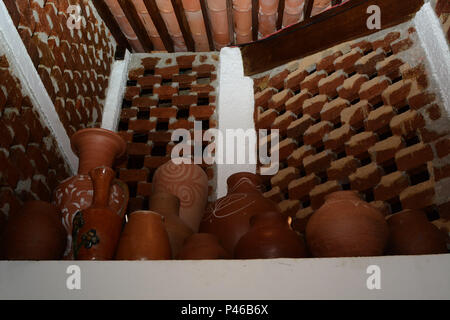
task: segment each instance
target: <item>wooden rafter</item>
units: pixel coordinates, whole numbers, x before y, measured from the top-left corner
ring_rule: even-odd
[[[127,0],[118,0],[119,3],[128,21],[132,27],[137,37],[141,43],[144,49],[149,52],[153,50],[153,46],[151,40],[141,19],[135,7],[131,1]]]
[[[195,50],[195,43],[193,39],[189,24],[186,17],[181,0],[171,0],[172,5],[174,9],[176,17],[186,45],[188,51],[194,52]]]
[[[226,0],[227,12],[228,25],[228,29],[231,45],[235,45],[234,28],[233,9],[233,7],[232,0]]]
[[[253,41],[259,40],[258,39],[258,35],[259,21],[258,17],[259,7],[259,0],[252,0],[252,37]]]
[[[277,21],[276,26],[277,30],[278,30],[282,28],[282,22],[284,13],[285,5],[285,0],[279,0],[278,11]]]
[[[174,52],[174,48],[172,39],[168,32],[167,26],[162,18],[156,3],[154,0],[144,0],[144,3],[155,26],[167,51],[170,52]]]
[[[314,0],[305,0],[304,7],[304,21],[308,20],[311,16],[312,11],[314,3]]]
[[[213,39],[211,22],[209,18],[208,12],[206,4],[206,0],[199,0],[201,7],[203,18],[207,35],[209,46],[210,50],[213,51],[215,50],[214,42]]]

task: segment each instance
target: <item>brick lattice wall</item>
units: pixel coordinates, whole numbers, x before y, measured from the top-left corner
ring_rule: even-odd
[[[114,55],[114,48],[110,34],[103,21],[98,21],[94,15],[90,1],[84,0],[23,0],[11,1],[5,1],[12,18],[40,76],[60,118],[69,136],[78,130],[87,127],[100,126],[105,95],[108,85],[108,79]],[[67,25],[70,15],[67,11],[69,4],[80,5],[82,21],[80,29],[70,30]]]
[[[274,176],[265,177],[267,190],[265,196],[279,203],[281,210],[294,218],[293,225],[297,231],[303,232],[309,216],[323,204],[324,195],[337,190],[357,190],[361,196],[379,208],[386,214],[392,214],[407,208],[420,208],[425,210],[430,220],[450,217],[449,199],[450,191],[442,187],[445,180],[448,186],[450,174],[450,125],[447,113],[435,93],[435,89],[427,76],[427,71],[414,27],[404,26],[404,30],[379,33],[365,40],[342,45],[255,77],[255,120],[258,128],[280,129],[280,171]]]
[[[64,161],[58,150],[57,144],[49,129],[44,125],[29,98],[23,94],[21,83],[14,75],[7,59],[0,47],[0,231],[8,217],[17,213],[24,201],[37,199],[45,201],[50,201],[54,189],[69,173]]]
[[[179,128],[189,129],[193,137],[194,120],[201,121],[203,130],[216,127],[216,90],[218,62],[219,56],[215,53],[203,53],[201,54],[145,54],[133,55],[130,67],[126,90],[123,103],[119,125],[119,133],[127,142],[128,147],[126,158],[117,168],[117,174],[119,178],[127,183],[130,191],[129,212],[148,208],[148,198],[151,194],[151,187],[152,177],[157,168],[170,159],[171,152],[174,144],[171,140],[172,131]],[[213,192],[214,171],[212,166],[205,164],[200,164],[207,174],[210,181],[209,189],[210,199]]]

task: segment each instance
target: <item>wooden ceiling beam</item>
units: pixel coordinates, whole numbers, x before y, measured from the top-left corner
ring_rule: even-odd
[[[285,6],[285,0],[279,0],[278,9],[278,13],[276,26],[277,30],[280,30],[282,28],[282,24],[284,12]]]
[[[252,37],[253,41],[254,41],[258,40],[258,36],[259,20],[258,16],[259,10],[259,0],[252,0]]]
[[[314,0],[305,0],[304,7],[304,16],[303,21],[305,21],[312,17],[311,16],[311,15],[314,3]]]
[[[164,20],[163,20],[156,3],[155,0],[144,0],[144,3],[155,26],[167,51],[170,52],[174,52],[173,41],[168,32],[167,26],[165,24]]]
[[[233,11],[233,7],[232,0],[226,0],[227,12],[228,25],[228,29],[231,45],[235,45],[234,26]]]
[[[175,14],[186,45],[188,51],[195,52],[195,44],[190,27],[185,14],[181,0],[171,0],[172,5],[174,9]]]
[[[213,39],[211,22],[209,18],[206,2],[206,0],[199,0],[201,7],[203,18],[207,35],[209,46],[209,47],[211,51],[215,51],[214,41]]]
[[[119,4],[121,7],[127,19],[134,31],[138,39],[143,47],[145,51],[149,52],[153,50],[153,45],[144,25],[132,1],[128,0],[118,0]]]

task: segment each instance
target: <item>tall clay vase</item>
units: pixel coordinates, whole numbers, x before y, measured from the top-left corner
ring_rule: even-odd
[[[360,199],[358,195],[352,191],[340,191],[329,194],[325,199],[325,203],[312,215],[307,224],[306,229],[306,239],[308,247],[314,257],[345,257],[368,256],[378,256],[383,255],[388,240],[389,230],[383,214],[366,202]]]
[[[283,258],[300,258],[308,256],[304,240],[294,231],[290,227],[287,220],[284,216],[277,212],[265,212],[252,216],[250,222],[251,228],[239,241],[236,246],[234,252],[234,258],[239,259],[260,259]]]
[[[434,225],[428,221],[426,215],[423,211],[415,210],[405,210],[389,217],[387,221],[390,231],[388,247],[388,253],[394,255],[411,255],[432,254],[447,253],[446,239],[444,234]]]
[[[161,214],[164,218],[164,226],[168,235],[173,259],[177,256],[186,238],[192,235],[193,231],[179,218],[179,211],[180,201],[176,196],[166,192],[158,192],[151,195],[149,199],[149,210]]]
[[[267,212],[279,212],[278,205],[262,195],[262,181],[257,175],[246,172],[232,174],[227,180],[228,188],[228,195],[219,199],[209,206],[206,211],[200,227],[200,232],[215,234],[228,252],[233,255],[235,245],[245,233],[249,232],[251,217],[257,214]]]
[[[161,166],[156,170],[152,180],[153,193],[162,192],[167,192],[177,196],[180,200],[179,217],[195,232],[197,232],[206,206],[208,194],[208,178],[205,172],[200,166],[193,164],[177,164],[172,159]]]
[[[62,213],[62,221],[68,235],[66,251],[64,255],[65,259],[73,259],[72,246],[72,231],[73,221],[76,213],[91,206],[93,197],[93,185],[89,173],[92,169],[102,166],[112,167],[115,159],[123,155],[126,149],[126,143],[117,133],[107,130],[99,128],[91,128],[78,131],[71,137],[71,145],[74,152],[79,158],[79,163],[78,174],[65,180],[55,189],[54,196],[54,202]],[[109,197],[108,204],[113,211],[122,218],[125,213],[129,196],[127,185],[119,180],[115,179]]]
[[[129,215],[129,220],[125,227],[120,239],[116,254],[116,260],[168,260],[172,257],[168,234],[165,229],[163,223],[164,217],[157,213],[152,211],[136,211]]]
[[[99,167],[92,170],[90,174],[94,187],[94,192],[92,205],[87,209],[81,211],[75,215],[73,230],[73,246],[74,258],[78,260],[109,260],[113,258],[116,250],[122,227],[123,218],[111,209],[108,206],[111,184],[115,174],[111,168],[105,167]]]
[[[231,258],[230,254],[222,247],[220,243],[218,238],[214,235],[205,233],[197,233],[187,238],[177,258],[181,260],[206,260],[227,259]]]
[[[10,260],[58,260],[62,258],[66,244],[66,232],[61,222],[57,208],[53,205],[49,203],[41,201],[29,201],[22,207],[21,211],[11,217],[8,221],[1,238],[0,245],[2,247],[3,259]]]

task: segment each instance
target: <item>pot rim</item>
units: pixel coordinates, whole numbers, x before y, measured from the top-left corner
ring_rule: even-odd
[[[126,150],[126,143],[121,136],[119,136],[116,132],[102,128],[87,128],[76,131],[70,138],[71,149],[77,156],[79,154],[78,149],[76,146],[76,141],[81,137],[87,134],[97,133],[99,135],[104,136],[113,140],[116,142],[119,148],[119,152],[115,158],[119,158],[125,154]]]

